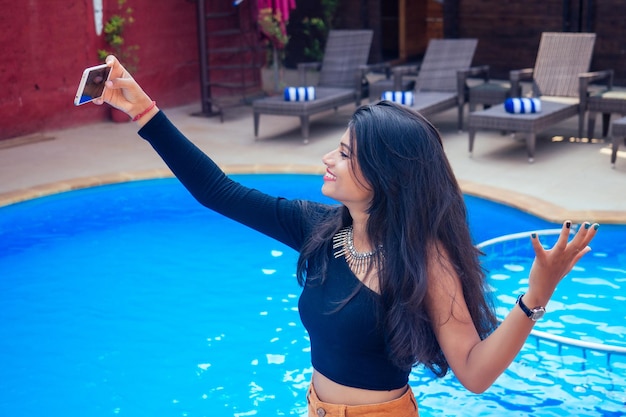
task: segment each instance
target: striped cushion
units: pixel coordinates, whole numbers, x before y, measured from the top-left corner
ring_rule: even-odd
[[[306,87],[286,87],[284,91],[284,97],[285,101],[308,101],[315,100],[315,87],[311,86]]]
[[[504,105],[506,112],[511,113],[517,114],[522,113],[536,113],[541,112],[541,103],[540,99],[536,98],[510,98],[505,100]]]
[[[384,91],[381,96],[381,99],[386,100],[392,101],[396,103],[412,106],[414,103],[414,95],[412,91]]]

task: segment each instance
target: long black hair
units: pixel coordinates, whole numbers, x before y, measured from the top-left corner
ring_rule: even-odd
[[[364,178],[373,192],[367,227],[368,238],[374,247],[382,246],[384,255],[379,258],[378,274],[383,326],[391,359],[398,367],[406,369],[418,364],[423,364],[440,377],[447,373],[449,366],[437,341],[425,305],[428,282],[427,270],[429,258],[439,256],[438,248],[444,248],[448,255],[448,260],[461,280],[464,297],[473,321],[481,338],[485,337],[495,328],[496,320],[490,300],[486,295],[485,274],[479,262],[480,251],[473,244],[468,226],[466,208],[461,191],[444,151],[441,138],[435,127],[417,112],[387,100],[357,108],[348,125],[351,149],[356,149],[356,160]],[[347,207],[341,206],[317,228],[301,250],[297,274],[300,283],[313,277],[324,278],[328,249],[333,235],[342,227],[352,222]]]

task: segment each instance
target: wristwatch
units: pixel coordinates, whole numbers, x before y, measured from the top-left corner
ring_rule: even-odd
[[[522,293],[524,294],[519,295],[516,302],[524,313],[526,314],[528,318],[535,322],[542,318],[546,311],[544,307],[540,306],[530,309],[523,303],[522,297],[526,294]]]

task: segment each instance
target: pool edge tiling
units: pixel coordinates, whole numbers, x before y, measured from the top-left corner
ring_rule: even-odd
[[[460,187],[464,193],[507,205],[520,210],[534,215],[548,221],[559,223],[566,220],[570,220],[576,223],[587,221],[610,224],[626,224],[626,211],[598,210],[572,210],[556,205],[535,197],[500,188],[472,182],[468,181],[459,181]]]
[[[609,224],[626,224],[626,212],[622,211],[598,210],[571,210],[528,195],[496,187],[468,181],[459,180],[459,185],[464,193],[507,205],[517,209],[534,215],[548,221],[559,223],[565,220],[570,220],[574,222],[590,221]],[[96,176],[81,177],[49,183],[4,193],[0,193],[0,207],[54,194],[90,187],[140,180],[167,178],[174,176],[168,168],[134,171],[128,171]],[[269,174],[280,173],[303,174],[323,174],[323,167],[319,166],[296,165],[240,164],[236,165],[225,165],[221,168],[228,174]]]

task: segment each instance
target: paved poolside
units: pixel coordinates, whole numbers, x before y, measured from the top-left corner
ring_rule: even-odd
[[[538,135],[534,164],[528,164],[524,142],[498,132],[478,132],[472,159],[468,155],[468,134],[456,129],[456,109],[430,118],[441,132],[450,162],[465,192],[505,202],[550,220],[559,221],[566,219],[626,223],[626,148],[621,148],[615,170],[610,167],[610,144],[608,140],[576,140],[577,118],[572,118]],[[51,193],[92,185],[132,179],[171,175],[156,153],[136,133],[136,125],[104,122],[75,128],[46,132],[29,137],[0,141],[0,206]],[[179,128],[228,172],[298,172],[323,173],[321,156],[336,146],[354,107],[350,105],[312,117],[309,143],[304,145],[301,138],[298,118],[262,115],[258,141],[254,138],[251,106],[226,109],[224,123],[217,117],[208,118],[192,116],[201,109],[198,103],[164,110]],[[598,119],[596,130],[600,130],[601,123]]]

